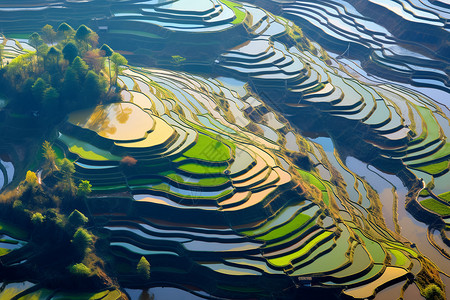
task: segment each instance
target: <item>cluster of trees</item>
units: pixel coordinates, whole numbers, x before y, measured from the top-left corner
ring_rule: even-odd
[[[111,88],[117,84],[117,76],[120,65],[127,64],[127,60],[121,55],[115,52],[107,45],[98,48],[98,35],[85,25],[80,25],[76,31],[68,23],[63,23],[58,26],[56,32],[50,24],[43,27],[40,34],[36,32],[30,35],[29,44],[34,47],[36,51],[21,55],[14,59],[0,70],[0,86],[10,100],[10,108],[15,112],[21,113],[32,112],[36,115],[47,117],[52,117],[66,113],[73,110],[95,105],[102,101],[121,99]],[[111,61],[113,65],[113,72],[111,68]]]
[[[31,234],[29,245],[38,249],[30,249],[31,253],[44,253],[48,251],[54,251],[65,254],[52,259],[60,261],[50,273],[60,278],[73,279],[80,285],[88,279],[101,286],[112,282],[103,269],[105,262],[97,255],[96,246],[97,236],[88,230],[89,219],[79,210],[86,211],[84,201],[91,192],[92,186],[88,180],[76,180],[73,176],[75,169],[74,164],[68,159],[58,159],[50,143],[46,141],[43,145],[43,152],[44,162],[40,172],[27,171],[25,178],[16,189],[0,194],[0,214],[2,218],[22,228],[26,228]],[[45,258],[36,258],[30,266],[34,270],[42,270],[48,262]],[[35,276],[43,276],[38,280],[51,280],[41,271]],[[149,266],[145,270],[149,270]]]

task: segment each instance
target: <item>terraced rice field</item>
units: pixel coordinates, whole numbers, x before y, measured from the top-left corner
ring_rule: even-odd
[[[137,124],[127,122],[115,123],[114,135],[101,134],[112,124],[110,112],[119,110],[108,106],[72,114],[57,141],[76,162],[77,175],[92,181],[97,195],[89,199],[90,209],[96,218],[100,219],[111,236],[111,247],[118,260],[128,264],[143,255],[151,261],[155,276],[171,276],[179,284],[187,284],[186,275],[199,278],[195,283],[208,292],[213,287],[201,284],[203,276],[213,276],[220,279],[214,288],[218,295],[230,295],[230,287],[237,295],[246,296],[249,287],[262,293],[268,288],[250,279],[256,276],[272,276],[282,286],[299,276],[313,276],[316,283],[348,289],[350,295],[356,294],[352,289],[364,282],[372,294],[376,286],[409,273],[408,267],[418,261],[411,261],[409,252],[394,262],[393,268],[402,272],[385,272],[385,253],[392,251],[398,255],[403,253],[401,249],[385,244],[368,233],[362,233],[353,222],[338,218],[339,212],[325,212],[336,202],[351,204],[332,182],[320,178],[319,171],[298,169],[293,173],[279,162],[279,157],[293,167],[291,158],[280,151],[286,148],[249,131],[244,127],[232,124],[220,105],[220,95],[228,94],[237,106],[251,107],[246,100],[251,94],[236,98],[225,85],[185,73],[130,67],[123,75],[123,81],[134,81],[123,87],[136,86],[138,80],[143,94],[150,99],[155,96],[164,106],[158,109],[134,98],[138,91],[128,89],[131,98],[120,106],[134,106],[129,118],[137,114],[136,122],[141,122],[145,134],[132,130]],[[84,149],[93,149],[97,155],[115,157],[132,156],[138,159],[137,165],[127,170],[111,158],[108,168],[96,155],[70,151],[73,139],[81,142]],[[152,124],[164,121],[165,131],[152,139]],[[275,123],[271,130],[278,133],[289,123]],[[313,197],[300,193],[312,189],[320,193],[322,197]],[[119,213],[112,207],[100,203],[113,203],[128,214]],[[356,203],[352,213],[364,210],[364,218],[369,213]],[[356,191],[364,194],[365,201],[372,201],[364,188]],[[290,130],[292,136],[309,144],[294,130]],[[246,278],[246,289],[239,282],[239,277]],[[100,120],[106,123],[89,126],[93,120]],[[334,168],[321,157],[323,164],[329,169]],[[372,282],[378,275],[385,274],[382,280]],[[201,274],[191,272],[193,268],[203,269]],[[356,274],[372,274],[359,280]],[[102,109],[107,117],[97,118]],[[360,184],[364,187],[363,180],[353,174]],[[109,199],[108,193],[122,194]],[[196,98],[186,101],[192,94],[197,94]],[[87,129],[93,134],[79,134]],[[167,103],[178,109],[168,109]],[[247,119],[246,124],[254,123],[251,119]],[[129,133],[129,137],[118,132]],[[376,224],[366,223],[369,227]],[[177,85],[171,85],[176,79]]]
[[[25,12],[33,20],[34,10],[46,9],[54,20],[61,7],[99,17],[99,22],[109,30],[103,35],[113,43],[127,39],[140,42],[133,55],[139,56],[153,46],[159,58],[174,40],[184,47],[178,54],[186,55],[185,60],[162,59],[159,65],[173,69],[127,66],[119,77],[122,101],[72,113],[63,125],[54,144],[63,151],[59,154],[75,161],[77,178],[90,180],[94,191],[87,201],[91,216],[108,237],[121,285],[136,288],[129,276],[140,257],[145,256],[152,265],[152,281],[206,296],[233,298],[277,297],[303,284],[339,290],[349,297],[363,299],[372,297],[381,289],[402,281],[409,292],[409,279],[417,276],[427,260],[416,245],[401,236],[397,210],[406,198],[397,198],[397,180],[415,192],[408,200],[408,205],[437,220],[443,239],[431,240],[431,244],[442,253],[448,250],[449,206],[448,187],[450,148],[447,138],[450,133],[449,111],[445,106],[415,88],[424,86],[448,93],[447,59],[442,57],[440,45],[429,45],[433,53],[423,51],[424,44],[400,29],[388,30],[379,19],[388,14],[389,23],[408,24],[414,29],[448,36],[448,8],[439,1],[368,1],[367,8],[353,1],[252,1],[253,4],[218,0],[180,1],[124,1],[105,5],[107,12],[95,1],[36,4],[33,9],[6,1],[0,5],[0,14],[10,10]],[[365,162],[368,172],[391,174],[386,180],[393,186],[389,199],[362,177],[367,171],[352,169],[347,161],[352,155]],[[6,61],[22,53],[27,47],[6,39]],[[13,174],[7,162],[0,161],[0,188],[11,180]],[[127,155],[138,160],[133,167],[120,162]],[[12,32],[20,32],[13,17],[6,17]],[[298,26],[324,46],[308,41]],[[197,50],[206,46],[211,46],[209,54]],[[409,49],[405,43],[416,43],[416,50]],[[115,299],[117,291],[110,291],[107,297]],[[49,290],[38,290],[39,295],[49,295]],[[179,71],[180,66],[197,74]],[[51,300],[66,297],[56,294]]]

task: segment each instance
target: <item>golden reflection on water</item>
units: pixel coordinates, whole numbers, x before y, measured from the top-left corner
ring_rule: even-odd
[[[130,107],[123,108],[122,104],[120,104],[114,108],[116,111],[116,117],[117,121],[121,124],[125,124],[129,119],[130,116],[133,111]]]
[[[147,134],[154,126],[153,118],[146,112],[136,105],[132,103],[123,102],[106,105],[100,105],[92,109],[85,110],[72,113],[68,121],[75,125],[92,130],[102,137],[118,141],[126,141],[139,140],[145,138]]]

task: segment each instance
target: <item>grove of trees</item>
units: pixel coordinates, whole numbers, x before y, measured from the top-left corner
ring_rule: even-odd
[[[50,25],[45,25],[42,29],[40,34],[36,32],[30,35],[28,43],[37,50],[17,57],[8,64],[0,69],[0,88],[9,100],[8,108],[15,114],[31,114],[38,118],[46,120],[52,120],[71,111],[88,107],[107,101],[114,101],[120,99],[114,87],[117,83],[117,75],[119,71],[119,65],[127,64],[127,60],[120,54],[113,51],[107,44],[98,49],[98,35],[85,25],[79,26],[76,30],[66,23],[61,23],[56,30]],[[111,70],[111,61],[114,66]]]

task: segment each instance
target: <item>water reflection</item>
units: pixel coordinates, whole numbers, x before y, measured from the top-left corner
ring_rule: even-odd
[[[203,292],[196,292],[195,291],[196,295],[178,288],[168,287],[154,287],[156,288],[151,288],[147,290],[131,289],[124,289],[129,296],[130,300],[146,300],[150,299],[159,300],[177,299],[184,300],[202,300],[210,298],[209,295]]]
[[[121,124],[123,124],[127,122],[132,112],[132,109],[129,107],[123,108],[122,104],[119,104],[119,105],[115,107],[116,113],[116,117],[117,121]]]
[[[354,158],[350,157],[345,161],[348,168],[366,180],[380,195],[380,199],[383,204],[382,214],[387,224],[392,224],[393,217],[392,204],[392,200],[388,199],[392,197],[391,189],[394,187],[398,196],[397,212],[398,214],[398,223],[400,226],[400,234],[411,242],[418,245],[418,250],[434,262],[443,270],[450,270],[450,261],[437,252],[437,250],[428,242],[427,235],[427,225],[416,220],[410,213],[406,211],[405,204],[406,195],[408,191],[398,177],[383,172]]]

